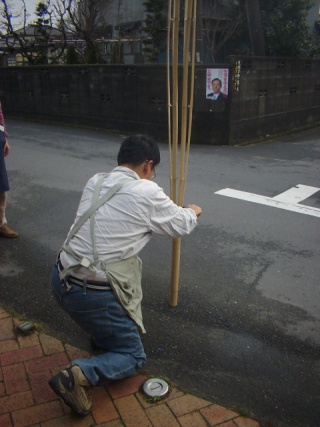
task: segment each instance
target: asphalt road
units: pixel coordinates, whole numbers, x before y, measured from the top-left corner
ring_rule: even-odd
[[[320,130],[315,129],[275,141],[242,147],[224,147],[197,145],[191,146],[185,201],[202,205],[203,213],[196,230],[182,241],[180,284],[178,306],[174,308],[169,305],[171,258],[171,239],[155,236],[140,255],[144,263],[143,284],[144,295],[143,310],[147,332],[143,339],[148,358],[147,373],[169,378],[187,391],[258,419],[265,426],[320,427],[320,273],[319,217],[223,196],[215,192],[228,188],[272,198],[300,184],[320,189]],[[111,133],[12,120],[6,120],[10,135],[11,151],[7,164],[11,185],[8,202],[7,215],[10,225],[21,233],[21,238],[11,241],[0,239],[0,305],[12,308],[30,320],[42,323],[47,331],[81,348],[89,349],[88,337],[62,313],[51,296],[48,281],[55,257],[72,223],[84,184],[94,173],[109,170],[115,166],[119,144],[124,136]],[[160,144],[163,159],[157,170],[157,182],[168,192],[168,152],[166,144]],[[299,203],[320,210],[320,191]]]

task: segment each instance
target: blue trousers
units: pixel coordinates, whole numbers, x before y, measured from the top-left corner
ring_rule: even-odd
[[[9,191],[9,183],[6,169],[4,153],[4,148],[6,140],[5,136],[3,131],[0,130],[0,192],[5,192]]]
[[[102,384],[109,380],[118,380],[130,376],[145,364],[146,356],[136,324],[129,316],[117,299],[112,291],[95,291],[87,288],[85,292],[82,287],[73,285],[71,290],[67,291],[66,286],[60,280],[56,265],[51,273],[51,286],[53,294],[61,307],[75,322],[91,336],[96,345],[102,349],[103,353],[86,359],[77,359],[71,362],[80,367],[90,384],[94,386]]]

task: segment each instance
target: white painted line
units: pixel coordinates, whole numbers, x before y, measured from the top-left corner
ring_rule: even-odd
[[[226,188],[218,191],[213,194],[221,195],[242,200],[278,208],[313,216],[320,218],[320,209],[311,207],[305,205],[297,204],[293,204],[275,200],[269,197],[263,196],[241,191]]]
[[[300,203],[302,201],[310,197],[317,192],[320,191],[320,188],[313,187],[300,184],[299,184],[295,187],[293,187],[286,191],[274,197],[273,196],[273,200],[294,204]]]

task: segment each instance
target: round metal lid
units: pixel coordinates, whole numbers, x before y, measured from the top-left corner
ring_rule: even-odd
[[[164,380],[156,378],[152,378],[148,380],[143,384],[143,390],[146,395],[150,397],[163,397],[167,394],[169,390],[169,386],[168,385]]]

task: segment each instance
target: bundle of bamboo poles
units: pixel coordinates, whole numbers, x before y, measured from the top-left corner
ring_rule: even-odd
[[[167,78],[168,112],[168,129],[170,176],[170,195],[173,201],[181,207],[183,204],[191,137],[193,106],[194,82],[195,53],[196,33],[196,20],[197,0],[184,0],[184,5],[178,0],[169,0],[168,13],[167,56]],[[181,238],[175,238],[172,242],[172,254],[170,300],[170,306],[176,306],[178,301],[178,295],[180,268]],[[184,6],[183,39],[183,51],[179,53],[180,25],[180,12],[181,6]],[[180,87],[179,69],[182,69],[182,82]],[[179,65],[179,55],[182,56],[182,66]],[[181,106],[178,98],[181,93]]]

